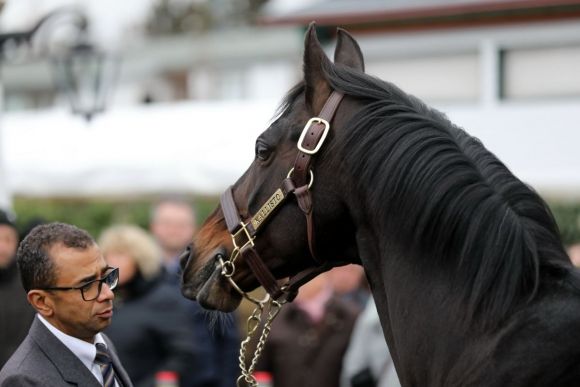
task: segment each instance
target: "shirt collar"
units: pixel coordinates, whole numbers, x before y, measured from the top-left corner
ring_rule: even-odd
[[[40,315],[37,315],[39,319],[47,328],[52,333],[72,352],[78,357],[85,366],[90,370],[94,363],[96,355],[96,348],[95,344],[98,343],[106,344],[101,334],[97,333],[94,339],[94,344],[89,343],[69,335],[61,331],[50,323]]]

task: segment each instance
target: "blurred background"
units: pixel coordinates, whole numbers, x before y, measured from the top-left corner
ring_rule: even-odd
[[[346,28],[358,40],[365,56],[367,72],[394,83],[447,114],[450,119],[484,142],[518,177],[538,190],[549,202],[558,219],[566,244],[580,240],[580,25],[580,0],[125,0],[121,1],[9,0],[1,3],[0,20],[1,95],[0,126],[0,207],[12,209],[21,225],[37,217],[74,223],[96,234],[104,227],[119,220],[147,225],[150,204],[164,194],[181,194],[196,202],[200,221],[217,203],[217,196],[242,173],[252,160],[254,139],[267,126],[285,92],[301,79],[303,35],[308,22],[317,21],[320,42],[332,53],[337,25]]]

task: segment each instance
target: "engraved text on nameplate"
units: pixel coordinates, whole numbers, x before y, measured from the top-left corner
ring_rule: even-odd
[[[268,200],[260,209],[252,219],[251,222],[254,229],[258,229],[258,228],[267,218],[282,201],[283,201],[284,197],[282,190],[279,188]]]

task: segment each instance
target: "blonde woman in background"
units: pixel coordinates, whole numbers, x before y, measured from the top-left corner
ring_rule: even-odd
[[[115,313],[112,323],[106,332],[112,340],[125,367],[136,387],[146,387],[155,385],[156,374],[163,371],[171,372],[179,378],[181,386],[187,386],[193,371],[191,365],[195,362],[192,346],[193,338],[191,316],[188,312],[186,302],[166,279],[162,265],[160,249],[152,237],[145,230],[133,225],[116,225],[105,230],[99,240],[100,247],[109,265],[119,268],[119,283],[115,296]]]

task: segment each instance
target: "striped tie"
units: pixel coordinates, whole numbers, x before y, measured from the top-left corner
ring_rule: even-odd
[[[99,365],[102,373],[103,379],[103,387],[115,387],[115,377],[111,357],[106,346],[101,343],[96,343],[96,347],[97,351],[95,359],[95,363]]]

